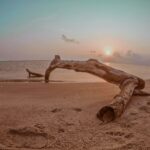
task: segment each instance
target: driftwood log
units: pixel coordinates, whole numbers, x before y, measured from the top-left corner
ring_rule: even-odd
[[[41,75],[43,74],[33,72],[28,69],[26,69],[26,70],[28,74],[28,76],[29,78],[34,77],[44,77],[44,75]]]
[[[134,95],[149,96],[150,94],[143,91],[141,91],[145,86],[145,81],[142,79],[136,76],[132,75],[120,70],[115,69],[100,62],[94,59],[90,59],[86,61],[75,61],[61,60],[60,56],[56,55],[54,59],[51,62],[45,73],[45,82],[49,82],[49,77],[51,72],[57,68],[61,68],[74,70],[78,72],[86,72],[102,78],[108,82],[118,85],[120,88],[120,93],[114,97],[112,103],[108,105],[101,108],[97,114],[97,117],[101,120],[105,122],[108,122],[113,120],[116,118],[121,116],[130,100],[131,100],[132,95]]]

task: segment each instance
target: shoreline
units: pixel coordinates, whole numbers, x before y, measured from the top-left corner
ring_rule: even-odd
[[[28,82],[26,83],[31,82],[38,82],[45,83],[45,80],[43,79],[0,79],[0,83],[7,82],[15,82],[13,83],[18,82]],[[49,80],[49,83],[100,83],[107,82],[102,80],[103,81],[96,81],[98,82],[94,81],[89,81],[91,82],[83,81],[84,82],[80,81],[70,81],[56,80]]]
[[[0,82],[44,82],[44,79],[0,79]],[[65,81],[59,80],[50,80],[50,82],[60,82],[60,83]]]
[[[34,82],[45,83],[45,80],[43,79],[0,79],[0,83],[11,82],[15,82],[13,83],[17,82],[15,83],[20,82],[25,82],[29,83],[32,82],[30,83]],[[112,84],[102,79],[101,81],[88,81],[90,82],[85,81],[81,82],[83,81],[71,81],[57,80],[49,80],[48,84],[49,83],[86,83],[84,84],[89,83],[105,83]],[[150,80],[150,79],[144,79],[145,82],[149,82]]]

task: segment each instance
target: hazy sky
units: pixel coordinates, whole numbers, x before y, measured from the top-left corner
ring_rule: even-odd
[[[93,57],[96,55],[91,52],[94,51],[97,55],[103,51],[104,47],[108,46],[112,48],[114,52],[126,55],[130,49],[135,53],[134,57],[141,55],[150,55],[150,0],[0,0],[0,60],[44,59],[48,59],[52,57],[56,54],[59,54],[67,58],[72,58]]]

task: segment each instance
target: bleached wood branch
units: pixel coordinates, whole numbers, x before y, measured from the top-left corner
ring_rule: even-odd
[[[28,69],[26,69],[26,70],[28,74],[28,75],[29,78],[34,77],[43,77],[45,76],[39,73],[33,72]]]
[[[49,77],[51,72],[57,68],[61,68],[74,70],[78,72],[86,72],[92,74],[101,78],[108,82],[115,84],[119,86],[121,90],[119,94],[120,95],[115,96],[112,103],[111,104],[100,109],[100,110],[97,114],[97,116],[100,120],[105,121],[111,121],[118,117],[122,114],[130,100],[133,94],[134,95],[150,95],[150,94],[145,92],[141,91],[145,86],[145,81],[142,79],[136,76],[132,75],[120,70],[113,68],[102,63],[94,59],[90,59],[86,61],[75,61],[69,60],[71,61],[65,60],[61,60],[60,56],[58,55],[56,55],[54,59],[51,61],[50,65],[47,69],[45,73],[45,82],[49,82]]]

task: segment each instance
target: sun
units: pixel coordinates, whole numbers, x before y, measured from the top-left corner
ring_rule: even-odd
[[[112,56],[113,52],[113,51],[112,47],[104,47],[104,54],[107,56]]]

